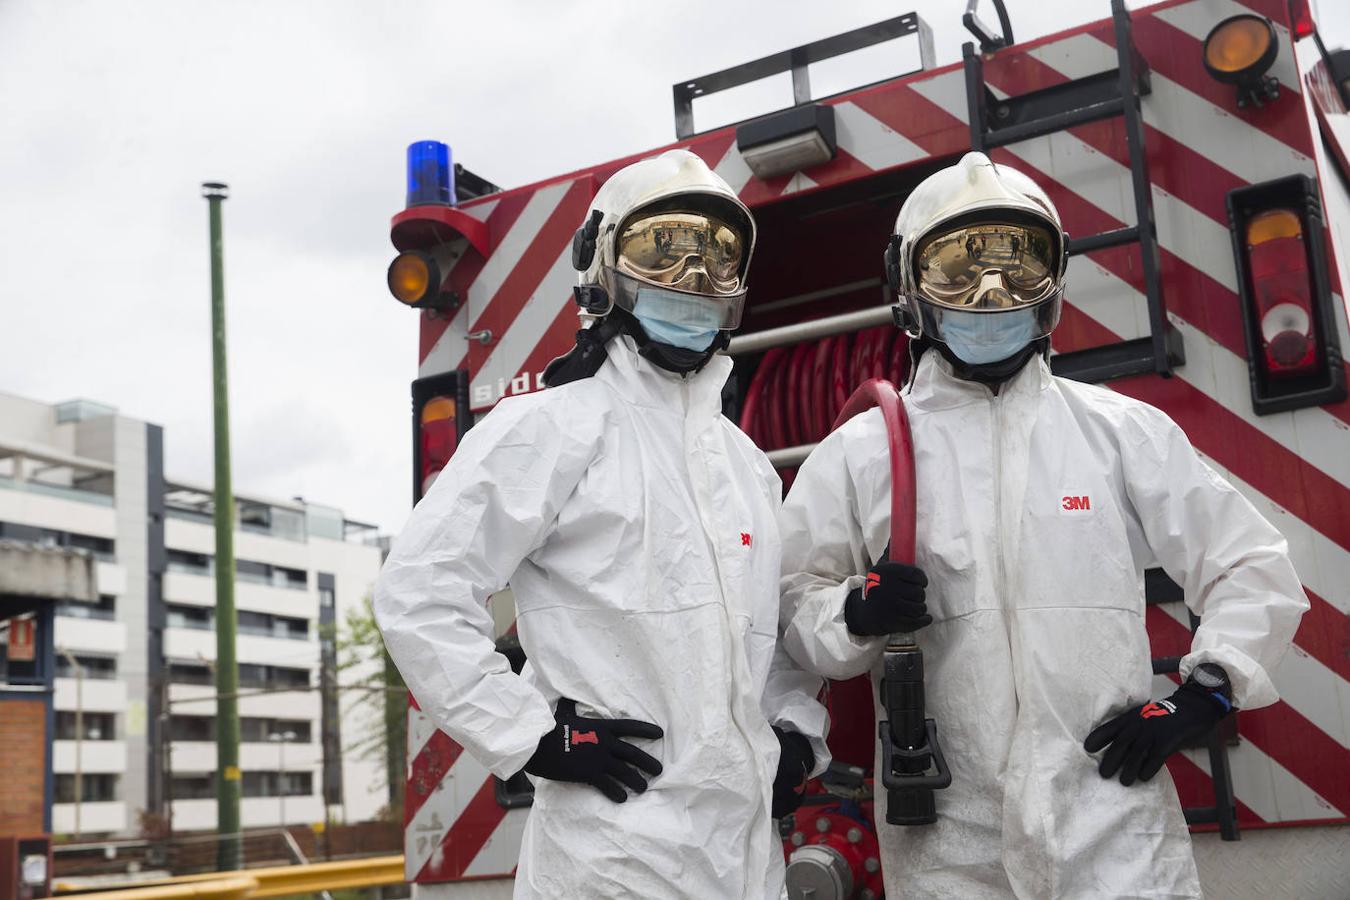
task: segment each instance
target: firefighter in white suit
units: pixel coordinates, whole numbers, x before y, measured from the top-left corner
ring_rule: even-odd
[[[1048,335],[1058,321],[1065,267],[1065,235],[1049,198],[1028,177],[973,153],[921,183],[904,204],[885,258],[907,325],[921,354],[904,395],[913,436],[917,485],[917,559],[888,560],[890,481],[886,434],[878,411],[861,414],[827,438],[803,465],[783,508],[785,644],[799,663],[825,677],[846,678],[870,671],[877,683],[887,632],[916,630],[925,658],[927,697],[952,774],[952,787],[939,793],[935,826],[895,827],[884,824],[885,791],[878,791],[878,819],[887,897],[1033,898],[1198,897],[1200,890],[1186,826],[1164,760],[1182,744],[1205,733],[1233,707],[1262,707],[1278,699],[1270,677],[1308,605],[1280,533],[1199,457],[1180,429],[1159,410],[1101,387],[1055,378],[1047,365]],[[1184,588],[1186,602],[1201,618],[1175,694],[1150,704],[1152,680],[1141,575],[1159,565]]]
[[[825,712],[815,699],[816,679],[794,666],[779,645],[779,478],[762,453],[721,413],[721,395],[732,361],[716,352],[739,321],[755,227],[746,206],[695,154],[673,150],[615,173],[600,190],[573,246],[585,327],[573,352],[550,365],[544,392],[505,399],[470,431],[395,543],[376,588],[375,611],[391,654],[426,715],[500,777],[529,772],[536,786],[515,883],[517,897],[772,897],[780,895],[784,863],[773,816],[792,806],[804,779],[826,767]],[[519,640],[530,662],[519,676],[495,649],[486,598],[509,583],[515,594]]]

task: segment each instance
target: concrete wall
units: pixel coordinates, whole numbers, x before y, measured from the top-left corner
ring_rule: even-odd
[[[119,656],[119,678],[126,684],[127,696],[120,735],[125,742],[129,764],[122,775],[120,796],[127,808],[127,817],[133,824],[149,804],[149,760],[153,751],[147,736],[149,685],[148,532],[147,424],[123,417],[103,417],[80,423],[80,448],[90,456],[110,452],[115,467],[116,513],[116,554],[119,565],[126,570],[126,592],[119,600],[117,617],[127,631],[126,651]]]
[[[11,394],[0,392],[0,421],[4,421],[4,432],[5,436],[16,440],[47,445],[52,445],[56,421],[55,408],[49,404]],[[74,448],[66,446],[60,449],[70,452]]]
[[[96,600],[93,557],[57,548],[41,548],[25,543],[0,540],[0,594],[75,600],[90,602]]]

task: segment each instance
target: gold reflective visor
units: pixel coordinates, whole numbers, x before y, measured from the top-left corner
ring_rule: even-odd
[[[627,222],[618,238],[616,269],[645,281],[691,292],[709,294],[727,294],[737,292],[742,280],[742,264],[745,257],[745,240],[741,229],[714,215],[681,211],[669,211],[642,216]]]
[[[1053,290],[1057,273],[1057,243],[1049,230],[1038,226],[986,223],[958,228],[929,237],[918,246],[914,258],[917,287],[922,298],[939,305],[956,309],[1006,309],[1029,305],[1041,301]]]

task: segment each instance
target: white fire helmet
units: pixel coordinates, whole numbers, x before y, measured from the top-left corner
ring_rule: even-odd
[[[691,315],[714,320],[718,329],[731,330],[739,326],[746,290],[746,277],[755,240],[755,225],[749,210],[727,183],[699,157],[685,149],[674,149],[630,165],[613,174],[597,192],[585,221],[574,238],[573,263],[578,272],[583,316],[605,316],[615,305],[632,313],[639,289],[657,292],[667,300],[686,301]],[[681,303],[664,303],[666,315]]]
[[[1026,175],[1014,169],[992,163],[984,153],[969,152],[955,165],[936,172],[918,185],[903,204],[884,257],[888,280],[897,297],[897,308],[909,333],[941,342],[967,362],[979,365],[1007,357],[1054,330],[1059,320],[1067,259],[1065,235],[1056,209],[1044,191]]]

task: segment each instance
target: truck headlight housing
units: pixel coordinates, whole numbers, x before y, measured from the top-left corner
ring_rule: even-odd
[[[1277,99],[1279,95],[1278,80],[1266,75],[1278,55],[1279,43],[1274,27],[1268,19],[1257,15],[1240,14],[1221,21],[1206,36],[1203,47],[1204,66],[1209,75],[1218,81],[1236,86],[1238,93],[1238,107],[1253,105],[1260,107],[1265,101]]]

